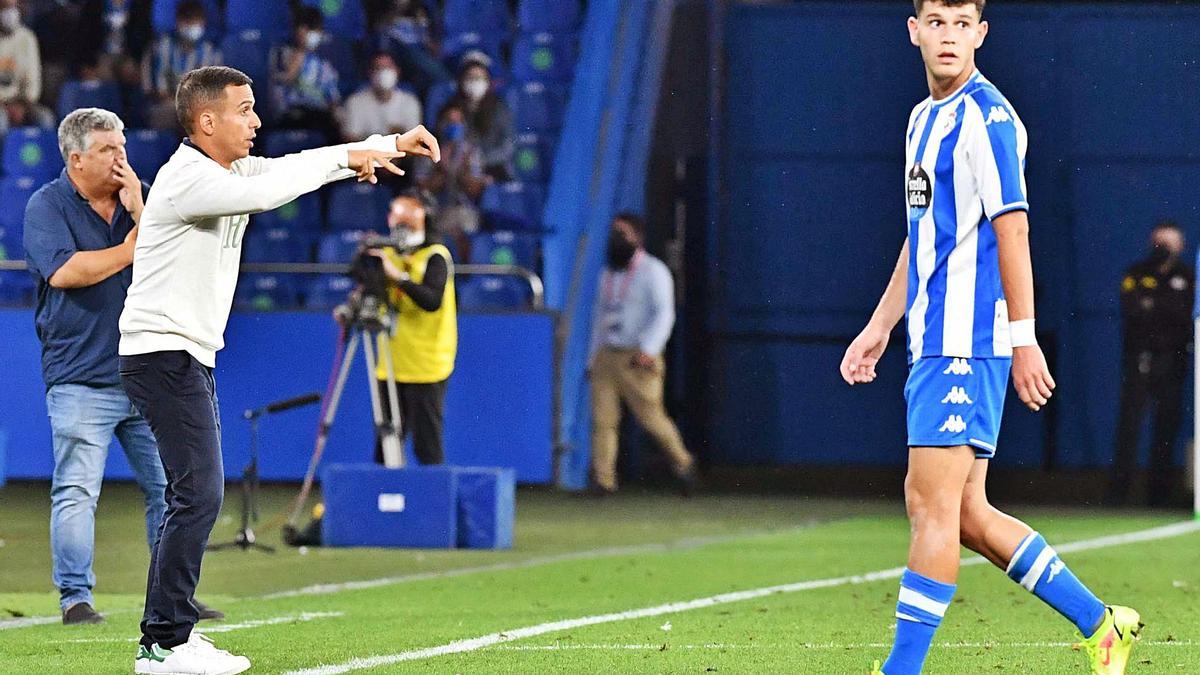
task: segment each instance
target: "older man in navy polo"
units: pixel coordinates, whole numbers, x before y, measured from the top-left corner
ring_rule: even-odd
[[[42,344],[42,361],[55,464],[51,489],[51,539],[54,583],[58,587],[64,624],[98,623],[104,618],[94,610],[93,587],[94,519],[109,445],[116,434],[145,498],[145,517],[148,542],[153,546],[165,508],[165,475],[152,431],[130,402],[121,385],[118,370],[118,322],[130,283],[134,241],[148,186],[140,181],[126,159],[122,121],[112,112],[87,107],[70,113],[60,124],[57,137],[66,168],[59,177],[40,188],[30,199],[25,214],[24,241],[29,269],[37,279],[36,331]]]

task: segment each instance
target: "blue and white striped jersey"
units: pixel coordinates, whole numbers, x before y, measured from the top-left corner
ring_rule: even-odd
[[[1028,138],[1024,127],[1010,103],[977,71],[961,89],[941,101],[926,99],[911,112],[906,139],[906,187],[910,252],[907,300],[908,344],[909,361],[931,356],[971,358],[1012,357],[1006,304],[1000,277],[996,237],[991,221],[1005,212],[1028,209],[1024,169]]]

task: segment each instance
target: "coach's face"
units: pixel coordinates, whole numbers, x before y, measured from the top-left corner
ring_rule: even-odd
[[[923,5],[919,17],[909,17],[908,26],[912,44],[919,47],[927,70],[936,80],[952,80],[975,68],[974,53],[983,43],[988,30],[988,22],[982,21],[978,9],[970,2],[949,7],[938,0],[930,0]]]
[[[248,156],[261,121],[254,110],[255,99],[250,85],[230,86],[225,87],[223,100],[213,110],[202,113],[200,123],[201,131],[211,136],[212,142],[222,156],[235,160]]]

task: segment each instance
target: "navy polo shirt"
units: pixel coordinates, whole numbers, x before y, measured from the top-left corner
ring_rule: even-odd
[[[59,384],[74,383],[95,386],[116,385],[120,383],[118,368],[119,319],[132,278],[131,266],[90,287],[67,289],[54,288],[46,281],[77,252],[105,249],[121,244],[135,225],[131,215],[118,201],[112,222],[106,222],[74,187],[64,169],[59,177],[43,186],[31,197],[25,210],[24,245],[29,270],[37,280],[36,332],[42,344],[42,366],[46,388]],[[143,195],[148,194],[149,186],[143,183]]]

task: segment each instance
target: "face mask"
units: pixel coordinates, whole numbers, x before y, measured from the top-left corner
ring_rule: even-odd
[[[9,32],[15,31],[20,24],[20,12],[16,7],[0,10],[0,27]]]
[[[463,82],[463,92],[468,99],[475,101],[482,99],[487,92],[489,87],[489,82],[485,79],[470,79]]]
[[[613,233],[609,239],[607,249],[607,261],[610,268],[616,270],[622,270],[627,268],[636,252],[637,247],[623,236],[617,233]]]
[[[314,51],[320,47],[323,36],[321,32],[311,31],[305,34],[304,47],[309,51]]]
[[[374,72],[373,80],[374,86],[381,90],[389,91],[395,88],[398,80],[398,74],[396,70],[388,68]]]
[[[179,27],[179,33],[180,37],[189,42],[194,43],[198,42],[204,35],[205,27],[203,24],[190,24]]]
[[[401,248],[407,249],[416,248],[422,245],[425,241],[425,233],[421,231],[417,231],[404,228],[398,233],[398,238]]]
[[[446,140],[450,142],[456,142],[461,140],[465,135],[465,125],[461,123],[448,123],[444,128],[443,135]]]

